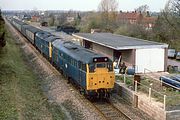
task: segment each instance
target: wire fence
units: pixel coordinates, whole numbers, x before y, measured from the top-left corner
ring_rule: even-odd
[[[160,103],[162,104],[158,104],[159,106],[160,107],[167,111],[178,110],[180,110],[180,90],[168,85],[168,84],[162,82],[161,80],[155,79],[144,74],[143,76],[142,74],[140,80],[134,80],[137,79],[133,76],[129,76],[124,74],[124,75],[117,76],[116,80],[117,79],[121,81],[119,82],[125,83],[126,86],[132,90],[136,91],[134,92],[145,94],[145,96],[150,100],[148,101]],[[157,79],[157,76],[156,77]]]

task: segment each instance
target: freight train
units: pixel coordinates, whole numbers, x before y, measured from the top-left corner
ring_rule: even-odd
[[[52,35],[52,34],[34,27],[23,22],[19,20],[13,18],[10,22],[14,27],[32,43],[43,56],[47,58],[53,66],[55,66],[70,82],[75,83],[77,87],[78,86],[80,93],[84,94],[86,97],[91,98],[109,98],[112,90],[114,86],[115,78],[115,76],[113,66],[113,62],[107,57],[101,54],[100,54],[88,49],[85,49],[84,47],[77,45],[71,41],[63,40],[62,38]]]

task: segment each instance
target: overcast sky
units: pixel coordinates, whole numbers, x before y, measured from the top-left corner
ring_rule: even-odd
[[[32,10],[36,8],[39,10],[77,10],[86,11],[93,10],[97,10],[98,4],[99,4],[101,0],[0,0],[0,8],[4,10]],[[160,10],[164,8],[165,5],[168,0],[117,0],[119,3],[119,10],[128,11],[132,11],[139,6],[147,4],[149,6],[150,10],[151,11],[155,11],[159,12]]]

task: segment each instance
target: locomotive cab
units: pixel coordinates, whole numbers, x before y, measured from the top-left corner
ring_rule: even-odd
[[[97,58],[93,58],[93,62],[88,64],[87,65],[87,90],[94,91],[95,95],[98,97],[100,96],[105,97],[109,97],[109,94],[114,86],[115,75],[113,71],[113,64],[111,60],[109,58],[105,57],[101,57]]]

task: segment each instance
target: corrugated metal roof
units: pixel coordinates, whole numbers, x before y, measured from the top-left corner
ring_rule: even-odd
[[[131,49],[146,48],[166,48],[169,46],[166,44],[150,41],[144,40],[131,37],[124,36],[122,35],[118,35],[110,33],[92,33],[94,34],[88,33],[76,33],[74,34],[73,35],[73,36],[78,37],[82,39],[84,39],[88,41],[96,43],[101,45],[104,46],[117,50],[127,49]]]

